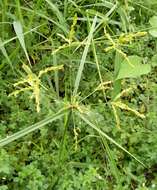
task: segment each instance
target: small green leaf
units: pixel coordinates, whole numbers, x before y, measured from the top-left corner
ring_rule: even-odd
[[[157,54],[156,54],[152,57],[151,62],[152,67],[156,67],[157,65]]]
[[[154,16],[150,18],[149,22],[150,24],[153,28],[154,29],[150,29],[149,32],[153,37],[157,37],[157,16]]]
[[[0,173],[9,174],[10,174],[11,169],[10,162],[10,158],[7,152],[3,149],[1,149],[0,152]]]
[[[151,25],[152,26],[157,27],[157,16],[154,16],[150,18],[149,22]]]
[[[135,78],[145,74],[148,74],[151,70],[151,66],[148,64],[142,64],[142,58],[138,56],[129,56],[128,58],[131,64],[130,66],[130,63],[129,65],[127,60],[124,60],[121,64],[121,68],[120,66],[119,72],[116,78],[116,80],[126,78]]]
[[[153,29],[149,30],[149,32],[153,37],[157,37],[157,29]]]

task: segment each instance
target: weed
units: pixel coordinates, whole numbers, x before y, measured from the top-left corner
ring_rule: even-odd
[[[1,114],[0,133],[0,189],[54,189],[65,190],[78,189],[116,190],[129,189],[134,190],[143,189],[154,190],[157,185],[156,165],[157,149],[156,132],[156,88],[156,54],[157,20],[156,13],[157,7],[156,1],[114,0],[107,1],[101,0],[75,0],[67,0],[61,1],[47,0],[21,1],[1,0],[0,5],[0,45],[1,57],[0,73],[1,91],[0,110]]]

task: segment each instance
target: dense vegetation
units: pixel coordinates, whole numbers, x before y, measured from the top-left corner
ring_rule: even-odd
[[[157,108],[157,0],[50,0],[0,0],[0,7],[0,121],[0,190],[93,190],[157,190],[157,140],[156,136]]]

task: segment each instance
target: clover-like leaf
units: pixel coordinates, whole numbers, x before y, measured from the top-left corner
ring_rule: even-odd
[[[149,32],[153,37],[157,37],[157,16],[154,16],[150,18],[149,22],[152,27],[153,28],[149,30]]]
[[[152,57],[151,62],[152,67],[156,67],[157,65],[157,54],[156,54]]]
[[[129,65],[127,60],[124,60],[121,64],[118,75],[117,74],[116,80],[126,78],[136,78],[142,75],[147,74],[151,71],[151,66],[148,64],[142,64],[142,58],[138,56],[129,56],[128,58],[131,64],[130,66],[130,63]]]

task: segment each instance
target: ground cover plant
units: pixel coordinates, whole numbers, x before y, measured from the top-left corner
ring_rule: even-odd
[[[157,106],[157,81],[156,77],[157,59],[157,4],[156,0],[107,0],[32,0],[26,1],[14,0],[0,0],[0,7],[0,127],[0,190],[15,189],[24,190],[53,190],[123,190],[127,189],[134,190],[157,190],[157,140],[156,136]]]

